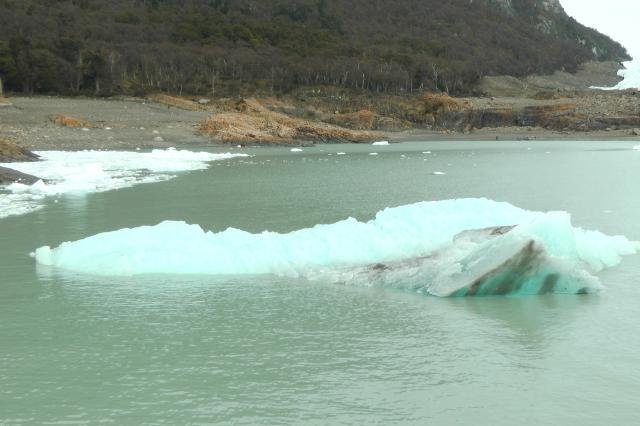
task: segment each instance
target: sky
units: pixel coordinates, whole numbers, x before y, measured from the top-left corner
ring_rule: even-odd
[[[625,46],[631,55],[640,60],[640,0],[560,0],[567,13],[583,24],[599,31],[611,37]]]

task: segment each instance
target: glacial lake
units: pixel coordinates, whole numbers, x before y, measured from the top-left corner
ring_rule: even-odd
[[[343,285],[296,277],[177,275],[116,276],[85,274],[37,265],[30,253],[42,246],[78,240],[103,232],[156,224],[166,220],[184,221],[218,232],[231,227],[254,233],[268,230],[283,233],[352,218],[367,222],[384,208],[456,198],[486,198],[534,211],[567,211],[574,226],[640,241],[640,152],[631,149],[637,142],[470,141],[466,142],[409,142],[387,146],[321,145],[293,153],[287,148],[189,148],[196,151],[239,152],[251,155],[212,162],[208,169],[180,173],[173,179],[85,195],[64,195],[43,198],[43,207],[30,213],[0,218],[0,424],[212,424],[543,424],[640,424],[640,255],[625,256],[620,264],[597,274],[605,290],[591,295],[552,294],[524,297],[440,298],[389,286]]]

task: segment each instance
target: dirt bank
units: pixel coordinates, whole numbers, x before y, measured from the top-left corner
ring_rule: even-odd
[[[33,153],[13,142],[5,139],[0,138],[0,163],[19,162],[38,161],[39,157]]]
[[[441,94],[391,96],[324,88],[297,92],[280,98],[267,97],[245,101],[218,98],[203,105],[195,100],[176,101],[174,97],[159,98],[163,103],[131,98],[99,99],[43,97],[11,97],[11,106],[0,108],[0,138],[8,138],[31,150],[138,149],[200,146],[231,142],[255,145],[263,143],[343,142],[366,141],[373,139],[413,140],[528,139],[637,139],[640,127],[640,96],[637,92],[567,91],[540,92],[536,98],[501,97],[452,98]],[[70,127],[64,123],[81,123]]]
[[[329,143],[337,143],[364,142],[371,141],[382,136],[380,133],[360,130],[354,130],[317,121],[306,120],[270,110],[255,99],[249,99],[236,102],[230,111],[212,114],[200,127],[199,131],[218,141],[237,143],[259,143],[276,144],[314,142]]]

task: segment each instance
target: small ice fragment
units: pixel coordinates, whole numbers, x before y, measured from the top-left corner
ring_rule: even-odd
[[[164,142],[164,139],[162,137],[158,136],[154,138],[154,142]]]
[[[241,145],[237,145],[237,148],[242,148],[242,146]]]
[[[89,131],[89,128],[85,128],[87,127],[83,128],[80,130],[87,132]]]
[[[335,155],[346,155],[346,153],[344,152],[339,152]]]
[[[112,128],[110,127],[105,127],[105,130],[112,130]]]
[[[145,128],[143,127],[138,128],[141,130],[145,130]]]
[[[436,171],[431,174],[436,175],[444,175],[447,173],[439,171]]]
[[[431,151],[423,151],[422,154],[431,154]]]
[[[153,130],[152,133],[155,134],[159,134],[159,131],[157,130]]]
[[[303,152],[303,150],[299,148],[293,148],[289,151],[294,152]]]
[[[377,152],[373,152],[368,154],[371,156],[376,156],[379,154]]]
[[[377,146],[385,146],[389,145],[389,142],[385,140],[383,141],[377,141],[372,143],[372,145]]]

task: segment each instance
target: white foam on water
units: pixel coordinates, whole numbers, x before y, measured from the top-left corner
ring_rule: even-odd
[[[607,90],[626,90],[633,89],[640,90],[640,58],[634,60],[623,63],[624,68],[618,71],[618,75],[624,79],[615,86],[611,87],[599,87],[593,86],[592,88],[596,89]]]
[[[621,236],[611,237],[595,231],[586,231],[572,226],[569,214],[562,212],[543,213],[523,210],[506,203],[482,199],[461,199],[436,202],[425,202],[382,210],[371,221],[361,222],[351,218],[329,225],[319,225],[285,234],[270,232],[255,234],[232,228],[219,232],[205,231],[200,226],[174,221],[95,235],[79,241],[62,243],[58,248],[42,247],[35,251],[37,264],[81,273],[114,276],[153,274],[203,274],[218,275],[269,274],[347,283],[356,282],[362,267],[377,274],[375,265],[384,262],[397,262],[390,286],[416,289],[416,277],[421,277],[418,284],[425,292],[440,296],[452,295],[517,255],[530,245],[536,245],[537,274],[529,282],[541,284],[546,276],[556,274],[566,277],[563,291],[575,293],[586,288],[595,289],[600,287],[594,274],[619,262],[622,255],[631,254],[640,248],[640,243],[632,242]],[[514,229],[503,235],[459,238],[464,231],[516,225]],[[527,284],[522,292],[533,292],[531,284]],[[368,285],[376,280],[369,277],[363,284]]]
[[[65,195],[82,195],[95,192],[100,192],[127,187],[137,184],[162,181],[175,177],[176,173],[207,168],[209,162],[248,155],[242,154],[195,152],[171,148],[166,150],[154,150],[150,152],[101,151],[81,151],[77,152],[47,151],[36,152],[43,161],[24,163],[6,163],[1,165],[44,179],[32,185],[15,183],[0,189],[0,218],[27,213],[43,207],[47,197],[53,197]]]

